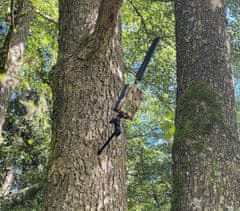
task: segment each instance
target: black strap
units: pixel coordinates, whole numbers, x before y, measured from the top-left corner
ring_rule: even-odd
[[[144,73],[148,64],[149,63],[152,56],[160,39],[160,37],[156,37],[152,42],[151,46],[149,47],[148,52],[147,52],[143,62],[140,67],[136,75],[136,77],[135,84],[142,79]]]
[[[152,42],[151,46],[150,46],[142,64],[141,65],[136,75],[135,85],[137,82],[141,80],[148,64],[149,63],[152,56],[160,39],[160,37],[156,37]],[[100,155],[102,152],[116,135],[117,138],[121,133],[121,127],[120,120],[124,117],[120,114],[118,114],[118,116],[110,121],[111,124],[114,124],[114,132],[108,139],[104,144],[98,151],[98,155]]]
[[[121,133],[121,124],[120,122],[122,117],[120,114],[115,118],[114,118],[109,122],[112,124],[114,124],[114,131],[112,135],[111,135],[105,143],[98,151],[98,155],[100,155],[102,152],[111,141],[115,136],[118,137]]]

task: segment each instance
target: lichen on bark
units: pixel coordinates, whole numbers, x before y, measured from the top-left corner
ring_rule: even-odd
[[[193,82],[185,91],[179,99],[178,107],[178,111],[180,115],[176,123],[175,145],[181,145],[182,143],[186,144],[190,139],[193,143],[194,149],[199,152],[202,152],[206,146],[206,140],[211,133],[214,128],[224,128],[227,123],[224,112],[222,107],[223,103],[220,97],[216,91],[212,88],[208,87],[207,85],[200,82]]]

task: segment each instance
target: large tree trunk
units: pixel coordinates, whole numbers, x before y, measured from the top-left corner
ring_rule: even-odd
[[[176,122],[176,131],[173,149],[173,202],[172,211],[212,210],[216,211],[227,210],[240,210],[240,155],[240,142],[238,141],[236,123],[233,85],[229,45],[227,39],[225,6],[223,0],[176,0],[175,4],[177,47],[177,99]]]
[[[31,1],[27,0],[18,0],[14,6],[16,9],[14,13],[15,15],[10,18],[12,19],[11,24],[8,34],[6,38],[2,49],[0,53],[0,146],[3,142],[2,133],[2,128],[4,123],[9,101],[10,96],[12,92],[18,84],[18,75],[19,71],[23,64],[24,43],[29,33],[29,28],[31,20],[32,20],[33,10],[31,6]]]
[[[112,133],[113,129],[109,122],[114,115],[112,111],[114,105],[117,99],[122,86],[120,39],[118,26],[119,16],[120,0],[74,0],[70,1],[64,0],[60,0],[60,27],[59,54],[58,63],[54,69],[52,74],[54,103],[53,108],[53,127],[52,150],[48,175],[47,182],[44,193],[44,210],[115,210],[126,210],[125,166],[124,165],[125,160],[124,141],[122,135],[113,141],[107,150],[98,157],[97,152],[100,147]]]

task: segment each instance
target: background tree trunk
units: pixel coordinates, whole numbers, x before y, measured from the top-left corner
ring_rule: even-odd
[[[2,132],[10,99],[12,92],[17,86],[19,82],[18,79],[18,75],[19,71],[23,64],[24,43],[29,33],[29,29],[32,18],[33,12],[31,2],[27,0],[18,0],[12,7],[12,15],[9,30],[5,40],[3,46],[0,50],[0,147],[3,142]],[[1,187],[0,190],[0,196],[3,198],[7,197],[11,190],[12,186],[14,182],[14,168],[13,164],[9,164],[9,166],[0,173],[2,178],[3,178],[0,182]]]
[[[10,27],[9,31],[2,49],[0,55],[0,115],[0,146],[3,142],[2,133],[2,128],[4,123],[9,101],[10,96],[13,90],[17,87],[18,83],[18,73],[24,62],[23,58],[24,48],[24,43],[29,33],[29,28],[31,20],[32,20],[33,10],[31,6],[31,2],[28,0],[18,0],[14,6],[15,15],[11,17],[13,20]]]
[[[53,110],[53,128],[52,151],[47,181],[44,194],[44,210],[126,210],[125,166],[124,165],[125,160],[124,141],[122,135],[113,141],[107,150],[102,155],[98,156],[97,152],[100,147],[112,133],[113,129],[109,122],[114,115],[112,110],[122,87],[121,56],[120,34],[118,25],[120,4],[120,0],[72,0],[74,1],[60,0],[60,26],[59,55],[58,62],[52,73],[54,105]]]
[[[12,165],[13,166],[9,166],[7,169],[6,175],[3,182],[2,182],[0,191],[0,195],[3,199],[8,196],[8,195],[10,192],[14,182],[14,166]]]
[[[237,135],[233,86],[230,52],[226,31],[226,21],[225,6],[223,0],[176,0],[175,4],[177,47],[177,95],[176,128],[175,138],[173,148],[173,211],[213,210],[217,211],[224,210],[240,210],[240,178],[240,158],[239,160],[240,145]]]

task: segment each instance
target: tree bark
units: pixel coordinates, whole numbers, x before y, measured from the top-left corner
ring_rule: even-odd
[[[118,28],[119,18],[120,0],[105,0],[101,1],[95,0],[60,0],[60,14],[59,25],[60,29],[59,50],[58,62],[52,73],[52,83],[54,103],[53,108],[53,125],[52,150],[51,154],[47,180],[44,193],[44,210],[87,210],[127,210],[125,180],[125,160],[124,139],[122,135],[117,138],[110,145],[99,157],[97,151],[112,133],[113,129],[109,122],[114,115],[112,110],[122,87],[122,75],[121,71],[122,61],[119,26]]]
[[[4,199],[6,197],[7,197],[10,192],[14,182],[14,167],[13,165],[7,168],[7,172],[3,183],[0,190],[1,190],[0,193],[0,197]]]
[[[223,0],[176,0],[175,3],[177,50],[177,97],[176,120],[176,130],[173,148],[173,195],[172,210],[177,211],[210,210],[214,211],[229,210],[240,210],[240,158],[239,154],[240,150],[240,143],[237,136],[234,95],[229,44],[227,40],[226,25],[226,9]]]
[[[29,33],[29,29],[30,23],[32,19],[33,11],[31,6],[31,2],[27,0],[18,0],[14,6],[16,7],[16,12],[13,12],[15,15],[11,17],[14,21],[11,21],[11,25],[7,36],[0,54],[0,146],[3,142],[2,133],[2,128],[4,123],[9,101],[10,96],[13,90],[17,87],[18,83],[18,73],[23,64],[24,43]]]

